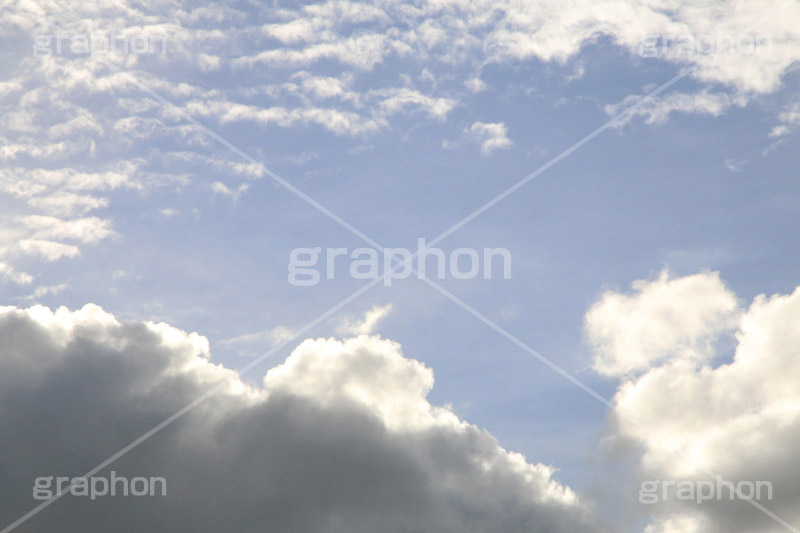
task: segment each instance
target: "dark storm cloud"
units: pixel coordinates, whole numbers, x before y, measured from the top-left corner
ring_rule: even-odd
[[[17,531],[112,531],[429,532],[568,532],[597,531],[585,506],[566,488],[551,480],[551,468],[527,463],[522,456],[504,451],[491,435],[461,421],[446,409],[431,407],[424,398],[434,382],[430,370],[402,355],[398,344],[367,335],[342,342],[331,339],[304,342],[283,365],[269,372],[262,390],[245,387],[235,373],[208,362],[206,339],[161,325],[119,322],[95,306],[74,313],[37,308],[27,312],[11,308],[0,309],[0,423],[4,429],[0,445],[0,512],[6,525],[39,503],[31,497],[34,479],[40,476],[79,476],[220,382],[226,388],[98,475],[159,476],[168,479],[167,497],[101,497],[94,501],[68,494],[21,526]]]

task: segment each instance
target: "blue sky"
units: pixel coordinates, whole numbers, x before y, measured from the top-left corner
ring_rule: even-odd
[[[295,287],[286,280],[289,254],[296,247],[362,248],[364,242],[185,119],[187,114],[381,244],[415,250],[418,237],[432,239],[689,66],[696,70],[441,242],[440,248],[507,248],[512,256],[512,279],[442,280],[442,286],[608,399],[615,395],[621,381],[592,369],[593,352],[584,329],[587,311],[607,290],[626,292],[636,279],[656,280],[665,269],[675,278],[716,271],[744,306],[759,294],[790,294],[798,283],[798,110],[799,8],[794,2],[716,3],[577,2],[568,8],[542,1],[523,6],[452,2],[415,4],[331,2],[305,5],[240,2],[200,5],[118,4],[44,5],[41,19],[33,3],[19,2],[3,15],[2,110],[3,171],[0,180],[0,262],[6,266],[0,288],[4,305],[78,308],[93,302],[120,319],[162,321],[209,338],[212,361],[236,370],[272,346],[269,331],[296,331],[365,284],[342,274],[311,287]],[[377,286],[280,351],[242,379],[254,385],[305,338],[341,336],[341,322],[357,320],[375,306],[393,306],[373,332],[400,343],[405,354],[430,366],[437,382],[428,399],[494,435],[504,447],[559,469],[557,480],[587,495],[599,490],[609,411],[602,405],[424,283],[409,279]],[[36,57],[30,52],[34,35],[83,32],[98,35],[113,28],[147,36],[166,36],[166,53]],[[640,58],[639,43],[648,35],[695,35],[712,31],[769,35],[772,49],[682,57]],[[130,78],[160,95],[170,106],[141,90]],[[235,339],[259,333],[250,343]]]

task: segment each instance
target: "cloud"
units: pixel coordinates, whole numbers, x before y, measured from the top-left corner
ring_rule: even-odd
[[[40,257],[50,262],[58,260],[64,257],[75,257],[80,255],[80,250],[77,246],[48,240],[36,239],[25,239],[18,242],[17,248],[25,254]]]
[[[0,274],[2,277],[20,285],[26,285],[33,282],[33,277],[26,273],[17,271],[8,264],[0,262]]]
[[[250,188],[250,184],[245,183],[240,185],[234,189],[230,188],[223,183],[217,181],[212,184],[212,191],[216,194],[229,197],[236,203],[246,191]]]
[[[748,164],[746,159],[727,158],[724,161],[724,166],[731,172],[736,173],[741,172],[744,167]]]
[[[669,4],[654,4],[642,1],[630,2],[584,0],[570,5],[570,10],[559,5],[542,1],[525,4],[513,4],[488,33],[488,47],[499,59],[508,58],[523,59],[535,57],[547,61],[565,61],[579,52],[583,46],[595,42],[599,36],[608,36],[618,45],[629,50],[633,54],[638,54],[643,43],[658,36],[685,37],[698,40],[705,36],[718,36],[736,38],[755,35],[770,38],[770,46],[744,47],[732,53],[724,46],[715,47],[710,53],[673,55],[659,59],[679,64],[693,64],[696,68],[695,77],[710,84],[720,83],[744,92],[755,93],[772,92],[780,86],[782,77],[800,57],[800,49],[797,44],[800,31],[793,24],[800,8],[795,4],[773,0],[755,6],[743,0],[738,0],[724,6],[696,1],[688,2],[676,7]]]
[[[264,107],[226,101],[193,100],[187,104],[186,109],[191,116],[215,116],[222,124],[242,122],[254,122],[264,126],[276,125],[285,128],[300,124],[320,126],[338,135],[360,136],[374,133],[387,125],[385,119],[381,118],[373,119],[352,111],[312,106],[289,108],[281,106]]]
[[[197,56],[199,65],[202,71],[214,71],[219,69],[222,62],[222,59],[218,56],[207,54],[202,53]]]
[[[504,123],[492,123],[474,122],[467,132],[481,145],[481,151],[487,155],[498,149],[507,149],[513,144],[507,135],[507,128]]]
[[[786,106],[783,111],[779,114],[778,118],[781,123],[773,128],[773,129],[769,135],[771,137],[780,137],[786,135],[795,129],[800,123],[800,101],[796,101]]]
[[[273,328],[254,333],[246,334],[225,340],[220,343],[222,346],[235,349],[242,355],[253,357],[257,357],[266,351],[268,347],[274,346],[287,339],[292,337],[294,333],[288,326],[280,325]]]
[[[68,216],[83,215],[91,211],[97,210],[108,206],[109,202],[107,198],[61,191],[57,191],[48,195],[32,198],[27,202],[30,206],[35,208],[42,212],[58,216]]]
[[[726,318],[734,308],[736,298],[715,273],[705,273],[683,278],[636,282],[634,296],[608,291],[586,316],[596,346],[596,366],[617,375],[632,368],[637,371],[623,376],[613,401],[616,408],[609,429],[612,442],[634,444],[620,447],[638,461],[637,480],[706,480],[710,471],[732,481],[767,481],[773,484],[773,499],[759,502],[791,525],[799,522],[800,471],[795,452],[800,446],[800,333],[800,287],[789,295],[759,296],[737,316],[732,333]],[[725,492],[722,499],[698,503],[670,500],[643,508],[653,521],[647,533],[673,533],[691,531],[710,533],[769,533],[786,530],[746,501],[729,501]],[[707,339],[727,334],[729,342],[709,345]],[[631,483],[630,498],[637,498],[638,484]]]
[[[111,228],[108,220],[95,217],[89,217],[66,220],[55,217],[39,215],[28,215],[21,220],[32,232],[33,237],[37,239],[68,239],[89,244],[94,244],[115,234]]]
[[[82,246],[96,245],[105,240],[117,236],[110,218],[84,215],[109,207],[110,201],[103,193],[124,189],[145,192],[168,183],[180,183],[180,179],[141,170],[142,161],[135,159],[117,162],[102,170],[90,172],[71,167],[51,169],[8,166],[0,170],[0,193],[17,202],[17,208],[2,216],[3,231],[0,235],[0,258],[11,266],[20,256],[34,256],[48,261],[80,256]]]
[[[345,100],[358,101],[359,95],[351,90],[355,77],[352,73],[346,73],[340,78],[328,76],[315,76],[312,74],[304,71],[300,71],[289,78],[300,81],[299,87],[291,84],[284,85],[284,87],[293,90],[297,90],[307,95],[321,99],[338,98]]]
[[[232,62],[235,66],[250,67],[261,65],[277,67],[301,67],[308,66],[323,60],[334,60],[348,66],[355,67],[362,70],[371,70],[395,50],[392,41],[382,34],[370,33],[365,33],[357,36],[345,36],[337,35],[335,39],[327,42],[310,44],[300,49],[280,48],[263,51],[255,55],[243,57]]]
[[[40,286],[36,288],[32,294],[25,297],[21,298],[22,300],[33,301],[41,298],[45,296],[50,295],[58,294],[68,288],[68,284],[67,282],[56,285],[44,286]]]
[[[41,257],[47,261],[55,261],[64,257],[75,257],[80,255],[79,245],[91,245],[117,235],[112,228],[109,220],[96,217],[87,217],[66,219],[42,215],[5,216],[6,226],[0,236],[0,258],[24,255]]]
[[[49,475],[79,475],[217,384],[221,391],[115,463],[116,475],[165,477],[169,495],[155,499],[119,498],[88,504],[71,495],[32,518],[29,525],[40,530],[122,531],[160,530],[181,531],[227,530],[234,523],[237,531],[314,532],[422,531],[460,533],[502,531],[568,532],[599,531],[587,509],[571,490],[555,482],[552,467],[528,463],[523,456],[504,450],[490,434],[460,420],[448,409],[430,405],[426,398],[433,385],[433,372],[419,362],[404,356],[398,343],[374,337],[305,340],[283,364],[268,371],[261,387],[246,386],[235,372],[211,362],[206,339],[162,324],[134,322],[121,323],[95,305],[76,310],[0,308],[0,424],[14,428],[14,439],[0,439],[0,509],[8,521],[32,508],[31,489],[34,478]]]
[[[264,63],[274,66],[306,67],[316,62],[332,60],[367,71],[396,54],[405,57],[436,58],[445,63],[465,63],[471,60],[502,63],[511,63],[535,59],[564,63],[604,35],[618,46],[638,55],[644,42],[662,36],[700,40],[720,34],[723,44],[697,54],[668,54],[652,60],[695,65],[695,77],[709,84],[722,84],[745,93],[769,93],[779,88],[782,78],[800,57],[797,6],[780,0],[769,0],[756,6],[743,0],[738,0],[724,7],[699,1],[691,1],[678,7],[640,1],[632,2],[583,0],[571,3],[569,10],[556,3],[540,0],[526,3],[502,1],[427,3],[414,9],[388,4],[371,4],[331,1],[279,12],[283,20],[267,24],[263,30],[285,46],[246,56],[238,60],[244,65]],[[365,15],[358,18],[364,33],[353,34],[351,20],[343,16],[343,12],[358,12]],[[748,37],[758,37],[759,46],[746,46]],[[733,52],[724,44],[731,38],[737,43]]]
[[[481,91],[486,90],[487,84],[482,80],[478,77],[474,77],[464,82],[465,87],[472,93],[477,93]]]
[[[448,98],[434,98],[425,95],[416,90],[405,88],[394,89],[370,91],[366,97],[378,96],[381,98],[379,106],[383,115],[387,116],[395,114],[408,107],[422,109],[431,117],[440,119],[444,119],[447,115],[456,105],[456,101]]]
[[[610,376],[619,376],[650,369],[653,364],[670,357],[688,360],[708,361],[713,354],[713,341],[726,326],[733,326],[737,308],[736,296],[726,288],[717,273],[704,273],[673,280],[665,270],[655,281],[640,280],[632,284],[633,294],[628,295],[613,291],[606,291],[585,315],[585,330],[588,341],[594,349],[593,368],[599,373]]]
[[[365,315],[363,319],[358,320],[354,320],[350,318],[346,318],[336,331],[343,335],[366,335],[374,333],[376,327],[382,320],[392,312],[393,307],[390,303],[384,306],[373,306]]]
[[[662,97],[653,98],[642,104],[625,118],[626,122],[635,116],[645,117],[646,124],[665,123],[672,113],[678,112],[689,114],[707,114],[715,117],[720,116],[726,112],[733,106],[744,106],[748,100],[740,96],[734,97],[724,93],[702,90],[697,93],[688,93],[674,92]],[[632,105],[642,97],[641,95],[630,95],[617,104],[604,106],[606,111],[609,115],[615,115]]]
[[[0,13],[0,25],[17,36],[65,34],[103,37],[112,31],[129,39],[164,39],[166,53],[135,55],[116,47],[105,54],[75,55],[54,53],[34,55],[25,47],[9,50],[10,78],[0,83],[0,158],[5,164],[0,174],[0,193],[25,202],[24,214],[73,219],[110,207],[112,196],[187,183],[191,174],[211,185],[208,174],[185,170],[204,157],[218,167],[256,178],[264,172],[245,163],[233,162],[211,151],[212,140],[186,121],[177,110],[143,94],[130,77],[134,77],[198,119],[211,118],[226,126],[250,122],[266,128],[315,128],[338,135],[364,138],[395,130],[413,116],[443,122],[470,95],[486,87],[476,74],[488,68],[507,73],[530,61],[565,63],[565,81],[582,65],[581,50],[599,41],[630,51],[633,62],[660,61],[694,68],[693,75],[701,86],[696,93],[671,93],[637,110],[649,122],[665,121],[674,112],[720,115],[761,95],[776,92],[800,58],[798,7],[783,0],[766,0],[756,5],[746,0],[734,0],[724,6],[693,0],[676,7],[668,3],[578,0],[567,8],[547,0],[520,3],[507,0],[428,2],[410,9],[405,3],[330,1],[281,9],[268,4],[212,5],[199,10],[183,1],[143,11],[131,2],[97,3],[80,7],[80,18],[71,4],[48,3],[46,10],[31,2],[16,2]],[[654,36],[737,35],[756,23],[751,32],[769,38],[769,45],[731,53],[724,50],[646,59],[638,56],[641,42]],[[26,246],[37,255],[50,258],[78,254],[83,246],[24,235],[25,228],[6,217],[2,223],[13,225],[16,240],[0,243],[0,260],[13,265],[24,248],[13,244],[23,239],[57,242],[61,246]],[[474,123],[472,132],[486,154],[512,145],[503,124]],[[774,138],[784,136],[796,126],[795,109],[787,106],[771,133]],[[214,83],[228,68],[243,82],[235,85]],[[150,167],[152,159],[174,164],[160,173]],[[402,61],[403,72],[391,72]]]
[[[180,211],[177,208],[170,207],[158,209],[159,215],[165,218],[172,218],[176,216],[180,215]]]
[[[770,138],[776,137],[780,137],[786,135],[791,132],[791,128],[785,124],[781,124],[774,127],[771,131],[769,135]]]

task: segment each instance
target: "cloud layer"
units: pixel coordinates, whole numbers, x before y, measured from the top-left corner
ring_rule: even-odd
[[[109,192],[185,185],[199,179],[201,188],[236,199],[248,189],[245,182],[265,173],[215,145],[184,118],[187,113],[214,128],[247,127],[320,130],[338,136],[360,139],[422,122],[444,123],[488,82],[480,77],[490,68],[504,73],[525,62],[565,63],[602,39],[629,52],[634,67],[643,41],[656,37],[737,36],[742,33],[768,37],[770,45],[751,52],[719,50],[703,53],[658,56],[647,60],[693,66],[701,88],[693,93],[669,93],[638,110],[650,122],[664,121],[672,112],[719,114],[777,90],[800,57],[800,7],[782,0],[725,2],[575,1],[566,10],[560,2],[537,0],[532,2],[451,0],[419,3],[330,1],[288,8],[220,2],[207,4],[91,1],[76,3],[11,1],[0,15],[0,33],[15,45],[3,51],[8,68],[0,84],[0,193],[3,207],[0,259],[15,268],[20,257],[34,256],[46,261],[79,256],[83,247],[99,241],[64,235],[61,226],[92,225],[106,237],[113,236]],[[467,116],[456,129],[468,133],[487,155],[513,145],[505,124],[494,117]],[[791,107],[786,107],[772,133],[775,137],[787,134],[797,122]],[[30,215],[49,216],[56,233],[43,238],[28,222]],[[85,54],[82,42],[68,36],[79,36],[93,43],[109,44],[107,53]],[[141,83],[175,104],[169,106],[137,86]],[[147,44],[147,53],[130,53],[138,42]],[[625,100],[607,108],[611,112],[626,104]],[[208,179],[208,168],[219,174]]]
[[[35,477],[53,475],[78,476],[215,385],[221,384],[223,390],[120,460],[113,468],[120,476],[165,476],[169,495],[154,499],[116,497],[91,502],[67,495],[29,522],[35,530],[128,531],[287,531],[352,532],[393,531],[460,532],[515,531],[564,532],[597,531],[586,508],[572,491],[553,480],[553,469],[502,449],[491,435],[458,419],[450,410],[430,405],[425,398],[434,383],[431,370],[402,354],[399,344],[373,336],[308,340],[296,348],[285,363],[268,371],[261,387],[247,386],[235,372],[209,362],[207,339],[158,323],[121,323],[98,307],[91,304],[78,311],[0,308],[0,421],[11,437],[0,440],[1,514],[10,520],[32,508],[31,488]]]
[[[735,297],[714,272],[673,279],[664,274],[655,280],[635,282],[632,295],[608,291],[587,316],[587,334],[597,349],[594,367],[603,372],[623,378],[613,400],[617,411],[612,417],[612,441],[633,443],[642,455],[633,457],[639,464],[639,480],[708,480],[710,472],[732,481],[768,481],[774,485],[774,500],[759,502],[791,525],[800,522],[797,503],[800,487],[800,469],[795,456],[800,443],[800,324],[800,287],[790,295],[759,296],[745,309],[738,308]],[[644,509],[655,517],[649,533],[706,532],[784,532],[786,528],[745,501],[723,501],[691,502],[669,501]],[[709,342],[714,337],[727,338],[729,342]],[[635,500],[637,490],[631,490],[630,499]]]

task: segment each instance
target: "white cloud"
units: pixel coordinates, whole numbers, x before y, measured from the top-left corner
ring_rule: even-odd
[[[193,100],[188,103],[186,107],[188,113],[193,116],[216,116],[221,123],[255,122],[263,126],[276,125],[282,127],[288,127],[299,124],[320,126],[336,134],[343,135],[358,136],[374,133],[387,125],[384,118],[370,118],[351,111],[310,106],[290,109],[282,106],[264,107],[234,103],[227,101],[207,101]]]
[[[207,339],[162,324],[122,322],[92,304],[78,311],[0,307],[0,424],[14,427],[14,439],[0,439],[0,467],[6,474],[0,490],[0,511],[12,519],[29,510],[31,481],[40,475],[83,472],[216,385],[223,389],[112,466],[119,476],[158,475],[168,480],[168,496],[161,500],[116,499],[114,505],[53,505],[33,518],[39,530],[59,529],[66,521],[85,532],[168,529],[172,531],[225,530],[234,516],[241,531],[297,532],[414,531],[477,533],[515,531],[554,533],[599,532],[587,508],[570,489],[554,481],[552,467],[527,462],[523,456],[504,450],[489,433],[460,420],[447,408],[432,406],[425,398],[434,384],[432,370],[403,354],[398,343],[366,335],[342,341],[330,339],[307,340],[297,347],[283,364],[268,371],[262,388],[247,387],[234,372],[211,362]]]
[[[716,117],[725,113],[733,106],[744,106],[747,102],[742,96],[734,97],[724,93],[714,93],[707,90],[703,90],[697,93],[686,93],[674,92],[662,97],[653,98],[642,104],[626,117],[626,121],[635,116],[645,117],[645,121],[650,124],[666,122],[671,114],[677,112],[691,114],[706,114]],[[606,111],[609,115],[615,115],[632,105],[642,97],[641,95],[630,95],[617,104],[604,106]]]
[[[81,192],[90,192],[109,191],[121,188],[128,188],[142,190],[150,184],[141,178],[146,179],[148,175],[140,170],[138,161],[122,161],[117,163],[115,169],[98,172],[84,172],[74,168],[45,169],[41,168],[7,167],[0,171],[0,191],[24,197],[45,193],[55,194],[65,191],[76,193]]]
[[[800,467],[794,457],[800,443],[800,358],[800,288],[790,295],[758,296],[735,322],[735,348],[731,354],[725,344],[709,345],[704,340],[730,332],[726,317],[733,308],[735,299],[716,274],[708,273],[670,280],[663,277],[651,282],[637,282],[633,297],[609,291],[586,316],[597,349],[595,366],[617,376],[633,368],[636,374],[627,373],[613,399],[616,409],[610,430],[615,441],[633,443],[620,448],[641,456],[637,478],[654,480],[704,480],[710,471],[732,481],[765,481],[772,482],[774,499],[760,503],[791,524],[798,524],[800,516],[796,503],[800,493]],[[646,507],[645,511],[653,516],[652,533],[670,533],[679,531],[773,533],[785,529],[745,501],[729,501],[726,494],[722,499],[697,503],[671,500]]]
[[[476,78],[472,78],[468,80],[464,83],[467,88],[473,93],[477,93],[481,91],[486,90],[487,85],[484,81],[477,77]]]
[[[509,148],[513,144],[507,135],[507,128],[504,123],[492,123],[474,122],[467,132],[481,145],[481,151],[485,154],[490,154],[496,150]]]
[[[123,189],[145,192],[168,184],[181,183],[183,178],[143,171],[141,159],[119,161],[103,170],[90,172],[71,167],[51,169],[8,166],[0,170],[0,193],[22,202],[17,209],[2,217],[4,231],[0,233],[0,259],[11,265],[22,255],[39,257],[47,261],[54,261],[66,257],[78,257],[82,246],[95,245],[118,234],[112,228],[112,219],[84,215],[110,206],[110,201],[103,193]]]
[[[280,12],[286,20],[267,25],[264,31],[287,46],[242,58],[242,64],[267,63],[273,65],[305,66],[323,59],[331,59],[363,69],[371,69],[394,53],[424,57],[434,56],[446,62],[463,62],[476,56],[484,60],[500,62],[523,61],[533,58],[563,62],[579,53],[582,47],[604,36],[636,55],[645,39],[661,36],[702,36],[745,37],[751,35],[769,38],[769,46],[739,47],[731,54],[725,46],[715,47],[710,53],[671,55],[659,60],[696,65],[696,78],[709,83],[721,83],[747,93],[764,93],[776,90],[783,76],[800,57],[797,6],[778,0],[769,0],[756,6],[743,0],[738,0],[724,8],[695,0],[679,5],[611,0],[599,2],[588,0],[573,2],[567,10],[560,4],[542,0],[526,3],[485,1],[429,3],[415,9],[387,4],[375,5],[334,1],[322,3],[319,9],[300,8]],[[380,33],[365,33],[357,37],[351,35],[341,11],[354,9],[370,15],[358,20],[367,27],[382,29]]]
[[[747,160],[731,158],[727,158],[724,162],[725,167],[730,171],[734,173],[741,172],[747,163]]]
[[[392,41],[382,34],[366,33],[354,37],[336,36],[335,40],[327,42],[310,44],[301,49],[295,49],[281,48],[264,51],[252,56],[243,57],[234,61],[234,66],[247,67],[255,67],[259,65],[278,67],[284,67],[293,66],[298,67],[307,66],[322,60],[335,60],[345,65],[364,70],[370,70],[383,61],[394,49]]]
[[[671,516],[660,518],[654,523],[649,525],[645,528],[644,533],[701,533],[711,531],[709,522],[701,516],[693,515],[683,515]]]
[[[116,235],[112,229],[109,220],[95,217],[87,217],[64,220],[56,217],[40,215],[29,215],[21,218],[22,223],[32,232],[32,238],[40,239],[72,240],[80,243],[95,244],[104,239]]]
[[[180,215],[180,211],[176,208],[169,207],[167,208],[162,208],[158,210],[159,215],[160,215],[165,218],[172,218],[176,216]]]
[[[246,334],[225,340],[220,343],[222,346],[235,349],[242,355],[250,357],[256,357],[265,352],[268,347],[274,346],[287,339],[292,337],[294,333],[288,326],[280,325],[273,328],[254,333]]]
[[[283,8],[258,4],[237,7],[213,4],[199,9],[184,2],[144,10],[126,1],[82,6],[78,18],[72,5],[47,2],[45,8],[30,2],[17,2],[0,13],[0,24],[19,37],[55,33],[102,35],[112,30],[127,37],[166,37],[166,53],[139,57],[116,50],[105,55],[32,57],[31,50],[9,51],[10,78],[0,83],[0,114],[2,118],[0,192],[25,201],[30,214],[72,219],[110,206],[111,190],[137,192],[188,182],[190,161],[161,173],[148,171],[150,160],[141,158],[143,145],[166,140],[153,150],[155,157],[168,160],[162,145],[174,146],[175,152],[201,154],[255,178],[264,173],[244,163],[234,163],[211,153],[212,141],[175,110],[142,93],[126,74],[111,70],[103,61],[114,63],[197,118],[214,118],[224,125],[251,122],[270,128],[312,127],[343,136],[366,137],[389,131],[411,113],[429,120],[445,120],[467,95],[483,89],[486,83],[475,75],[488,67],[508,70],[530,60],[563,62],[576,58],[584,47],[601,39],[636,54],[643,39],[656,35],[734,34],[759,21],[753,32],[771,37],[772,47],[749,53],[719,53],[650,60],[697,66],[694,75],[703,87],[695,94],[670,94],[638,111],[650,122],[659,122],[674,112],[721,114],[752,101],[753,96],[775,92],[800,57],[800,27],[796,5],[770,17],[785,1],[767,0],[756,5],[746,0],[735,0],[724,7],[698,0],[678,4],[614,0],[577,0],[567,9],[549,0],[523,3],[501,0],[427,2],[419,5],[335,0]],[[503,124],[474,123],[484,154],[512,145]],[[784,136],[795,126],[791,108],[786,109],[771,134]],[[12,264],[23,248],[0,241],[0,259]],[[242,86],[215,83],[225,68],[232,68]],[[404,72],[388,76],[377,67],[389,67],[402,60]],[[567,80],[577,68],[573,63],[564,75]]]
[[[221,182],[214,182],[212,185],[212,189],[215,194],[229,197],[236,203],[249,188],[250,184],[245,183],[240,185],[234,189],[229,188],[228,186]]]
[[[759,47],[753,52],[746,50],[730,53],[722,46],[706,54],[682,55],[663,58],[680,64],[691,63],[697,67],[696,77],[710,83],[722,83],[746,92],[762,93],[774,91],[780,84],[781,78],[800,57],[799,32],[795,23],[798,19],[798,6],[776,0],[762,2],[757,6],[741,0],[722,6],[713,3],[691,2],[681,4],[609,1],[597,2],[585,0],[564,9],[562,5],[542,1],[528,4],[514,4],[489,33],[489,46],[499,58],[509,57],[520,59],[535,57],[549,61],[564,61],[577,53],[583,45],[594,41],[601,35],[608,35],[618,44],[637,54],[645,39],[664,35],[676,37],[708,35],[737,36],[754,34],[771,37],[772,47]]]
[[[771,131],[769,135],[770,138],[776,137],[780,137],[786,135],[791,132],[791,128],[785,124],[781,124],[774,127]]]
[[[206,54],[202,53],[197,56],[199,67],[204,71],[214,71],[219,69],[222,62],[222,58],[218,56],[214,55]]]
[[[24,300],[31,301],[36,300],[48,295],[53,295],[58,294],[62,292],[68,288],[68,284],[69,283],[65,282],[60,284],[47,286],[41,286],[37,287],[32,294],[21,299]]]
[[[220,157],[213,157],[201,153],[185,151],[179,152],[175,151],[164,154],[164,158],[169,164],[180,163],[186,163],[197,165],[202,168],[210,167],[216,170],[244,176],[249,179],[257,179],[265,176],[265,167],[261,164],[241,161],[241,159],[231,159]]]
[[[384,306],[373,306],[365,315],[362,319],[354,320],[351,318],[345,318],[337,330],[340,334],[347,335],[359,335],[372,334],[379,323],[392,312],[393,307],[390,303]]]
[[[726,288],[717,273],[705,273],[672,280],[665,270],[655,281],[638,280],[632,284],[633,294],[627,295],[614,291],[606,291],[586,314],[586,335],[595,352],[593,366],[596,371],[609,376],[625,375],[650,369],[652,365],[669,357],[707,362],[713,354],[713,340],[727,326],[733,326],[737,307],[735,295]]]
[[[26,254],[40,257],[48,261],[55,261],[64,257],[75,257],[80,255],[80,251],[78,247],[74,245],[65,244],[58,242],[39,239],[25,239],[18,242],[17,248]]]
[[[74,18],[72,6],[48,4],[46,21],[34,3],[17,3],[2,14],[4,25],[31,36],[68,27],[70,33],[101,35],[113,29],[123,36],[166,37],[168,53],[142,58],[116,50],[102,57],[131,71],[146,84],[197,117],[215,116],[222,123],[252,121],[266,127],[316,127],[341,135],[368,136],[389,129],[398,114],[422,110],[430,119],[445,119],[460,101],[459,91],[441,92],[438,81],[464,74],[463,67],[499,63],[506,66],[529,60],[566,61],[603,35],[610,41],[636,54],[643,39],[656,35],[734,34],[759,21],[753,32],[772,38],[772,48],[751,53],[720,53],[653,59],[697,66],[696,76],[708,85],[696,94],[671,94],[638,111],[651,122],[665,120],[673,111],[719,114],[749,101],[753,94],[774,92],[800,56],[800,28],[796,6],[768,18],[784,1],[766,0],[757,6],[745,0],[737,0],[723,8],[697,0],[678,5],[637,2],[579,0],[567,8],[546,0],[527,3],[492,1],[427,3],[411,8],[403,4],[332,1],[292,8],[209,6],[201,11],[182,3],[145,12],[126,2],[82,7],[82,18]],[[35,209],[49,215],[82,214],[105,206],[103,197],[88,198],[88,183],[75,190],[65,180],[82,178],[114,179],[98,169],[84,168],[99,154],[111,154],[157,138],[183,143],[186,150],[206,152],[210,141],[173,110],[142,94],[124,73],[110,71],[99,57],[34,57],[19,55],[14,77],[0,84],[0,105],[6,126],[0,147],[0,159],[23,162],[32,157],[48,162],[47,170],[23,169],[32,176],[0,177],[0,190],[34,185],[45,174],[61,175],[63,192],[83,194],[83,198],[34,199]],[[233,89],[184,81],[227,66],[225,58],[241,55],[229,64],[239,68],[268,63],[277,73],[276,78]],[[364,74],[396,56],[424,67],[418,76],[409,76],[430,89],[363,83]],[[473,93],[485,86],[473,67],[457,86]],[[96,189],[140,186],[141,167],[135,174],[122,173],[123,182]],[[482,141],[486,153],[509,146],[506,134]],[[772,134],[785,135],[793,120],[788,109]],[[253,90],[276,101],[253,100]],[[177,171],[172,178],[186,180]]]
[[[107,207],[110,204],[107,198],[92,195],[61,191],[57,191],[41,196],[32,197],[28,201],[29,205],[43,212],[57,216],[65,216],[69,217],[77,215],[84,215],[88,212]]]
[[[8,264],[0,262],[0,274],[2,277],[20,285],[26,285],[33,282],[33,277],[26,273],[17,271]]]
[[[789,104],[779,115],[778,118],[782,124],[775,126],[769,135],[771,137],[780,137],[788,134],[800,125],[800,101]]]
[[[304,94],[320,99],[327,99],[336,97],[354,102],[358,102],[359,98],[359,94],[352,91],[351,87],[356,77],[351,73],[346,73],[340,78],[329,76],[315,76],[305,71],[301,71],[291,76],[290,79],[295,80],[300,80],[300,85],[296,87]],[[295,89],[293,85],[287,85],[290,90]]]
[[[390,116],[399,112],[408,107],[421,109],[427,112],[429,116],[440,119],[444,119],[449,112],[456,106],[456,101],[448,98],[435,98],[424,95],[416,90],[404,88],[398,89],[377,90],[368,92],[367,97],[379,96],[380,100],[379,106],[384,116]]]

